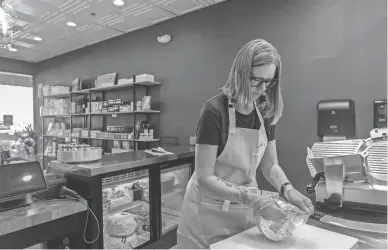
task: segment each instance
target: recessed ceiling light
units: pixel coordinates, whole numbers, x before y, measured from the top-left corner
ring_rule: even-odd
[[[10,47],[9,50],[9,51],[16,52],[18,50],[15,48]]]
[[[113,1],[114,5],[119,6],[123,6],[124,5],[124,1],[122,0],[115,0]]]
[[[42,38],[40,37],[34,37],[33,40],[38,41],[42,41]]]
[[[73,27],[77,26],[77,24],[73,22],[67,22],[67,26]]]

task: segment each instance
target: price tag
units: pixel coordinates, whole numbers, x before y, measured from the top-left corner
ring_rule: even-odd
[[[113,118],[116,118],[117,117],[117,113],[115,112],[113,112],[112,115]]]

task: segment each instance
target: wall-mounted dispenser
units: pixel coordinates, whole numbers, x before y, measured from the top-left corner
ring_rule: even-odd
[[[330,140],[341,140],[356,136],[355,135],[355,108],[354,101],[350,99],[344,99],[340,100],[323,100],[318,102],[317,108],[318,114],[318,118],[317,125],[318,135],[323,141]]]
[[[373,128],[387,128],[387,100],[377,100],[375,101],[374,102],[374,113],[373,124]]]

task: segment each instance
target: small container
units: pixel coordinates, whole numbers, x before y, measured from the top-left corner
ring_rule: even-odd
[[[151,110],[151,96],[144,96],[142,106],[143,106],[142,109],[145,110]]]
[[[142,101],[137,101],[136,105],[136,109],[137,111],[141,111],[142,107]]]

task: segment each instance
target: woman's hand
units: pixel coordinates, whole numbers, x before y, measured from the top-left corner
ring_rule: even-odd
[[[298,207],[304,211],[304,212],[308,212],[310,215],[314,214],[314,207],[310,199],[303,195],[298,191],[295,189],[288,189],[290,190],[286,190],[285,194],[284,194],[286,199],[292,204]]]

